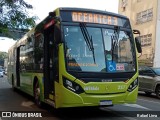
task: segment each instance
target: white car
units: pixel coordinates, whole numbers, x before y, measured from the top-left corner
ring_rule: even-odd
[[[3,77],[4,75],[4,73],[1,69],[0,71],[0,77]]]

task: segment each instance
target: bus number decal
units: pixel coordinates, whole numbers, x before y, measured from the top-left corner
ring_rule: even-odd
[[[118,90],[122,90],[126,88],[126,86],[124,85],[118,85]]]

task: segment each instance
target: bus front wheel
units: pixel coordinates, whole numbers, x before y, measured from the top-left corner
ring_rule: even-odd
[[[40,98],[40,92],[41,94],[40,87],[38,81],[37,81],[34,87],[34,99],[37,106],[38,104],[38,107],[41,107],[42,104]]]
[[[157,85],[156,91],[156,95],[160,100],[160,84],[158,87]]]

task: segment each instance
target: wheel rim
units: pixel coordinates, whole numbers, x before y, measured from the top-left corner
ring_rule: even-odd
[[[35,92],[35,101],[37,105],[40,105],[40,89],[38,85],[36,85]]]
[[[160,97],[160,85],[157,89],[157,90],[156,94],[159,99]]]

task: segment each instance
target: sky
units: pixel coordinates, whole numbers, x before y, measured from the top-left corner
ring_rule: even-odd
[[[0,37],[0,51],[4,52],[8,52],[8,50],[16,41],[10,38],[2,37]]]
[[[56,8],[61,7],[73,7],[88,8],[101,10],[105,10],[111,12],[118,13],[118,1],[120,0],[24,0],[27,2],[32,4],[34,8],[33,13],[33,15],[38,15],[38,16],[40,19],[40,21],[44,19],[47,15],[48,17],[48,13],[55,10]]]
[[[47,16],[48,16],[48,13],[55,10],[56,8],[61,7],[71,7],[88,8],[92,9],[105,10],[111,12],[118,13],[118,1],[120,0],[24,0],[28,3],[34,6],[32,10],[30,10],[30,15],[33,15],[38,16],[39,19],[35,22],[38,24],[41,21]],[[10,47],[16,42],[13,39],[5,38],[0,37],[0,51],[8,52],[9,47]]]

